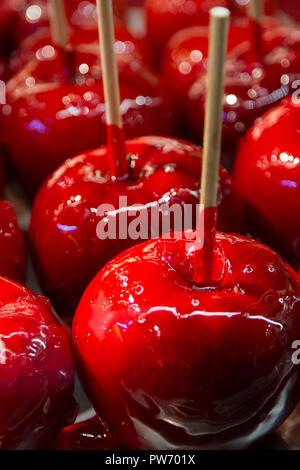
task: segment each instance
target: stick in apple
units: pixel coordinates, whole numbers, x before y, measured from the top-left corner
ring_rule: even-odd
[[[65,9],[65,0],[48,0],[49,12],[50,25],[51,37],[53,43],[60,48],[62,52],[62,56],[64,71],[67,79],[70,80],[73,78],[75,71],[75,61],[74,50],[70,46],[69,42],[70,38],[70,32]]]
[[[252,33],[254,48],[254,59],[262,61],[263,56],[262,31],[262,21],[264,13],[264,0],[250,0],[247,10],[248,15],[250,22]]]
[[[221,145],[222,123],[222,117],[224,94],[225,64],[229,21],[230,13],[228,9],[220,7],[216,7],[210,10],[210,29],[208,77],[203,143],[203,157],[201,183],[200,212],[200,218],[197,231],[197,239],[202,243],[207,256],[205,256],[205,266],[212,267],[213,252],[216,229],[217,197],[218,191]]]
[[[52,42],[59,46],[63,49],[65,49],[69,42],[69,30],[66,16],[65,5],[65,0],[49,0],[49,11],[50,27]]]
[[[110,173],[112,178],[118,177],[122,177],[128,174],[128,164],[126,157],[125,138],[120,108],[120,97],[118,71],[114,45],[115,43],[114,30],[113,9],[111,0],[97,0],[99,37],[102,72],[106,110],[107,136],[108,146],[110,149]]]

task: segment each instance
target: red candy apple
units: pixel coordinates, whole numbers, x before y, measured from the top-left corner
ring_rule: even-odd
[[[0,199],[0,276],[4,276],[10,279],[12,279],[18,282],[23,283],[25,279],[26,267],[26,251],[24,239],[21,231],[18,225],[17,219],[11,204]]]
[[[299,217],[300,207],[300,104],[297,104],[297,96],[286,100],[265,114],[249,132],[243,140],[238,154],[234,171],[234,182],[237,191],[246,204],[248,228],[250,232],[275,248],[297,269],[300,265],[300,221]]]
[[[42,60],[40,64],[36,61],[29,63],[19,75],[8,84],[8,107],[3,108],[3,135],[2,140],[14,165],[22,176],[22,180],[32,194],[49,174],[68,158],[88,149],[94,148],[106,142],[105,110],[102,81],[98,78],[101,73],[97,57],[98,47],[95,43],[97,52],[80,50],[71,57],[75,71],[71,80],[67,80],[66,73],[69,69],[64,66],[63,55],[52,49],[53,54],[51,58]],[[173,125],[171,112],[157,77],[125,48],[117,55],[120,77],[121,111],[127,137],[149,134],[171,134]]]
[[[122,212],[128,212],[128,220],[124,223],[126,230],[134,215],[130,215],[130,205],[141,204],[147,219],[151,212],[151,205],[166,205],[190,203],[195,211],[199,198],[199,182],[201,170],[201,150],[197,146],[173,139],[158,137],[142,137],[127,142],[126,151],[129,158],[128,165],[128,174],[116,179],[110,177],[109,166],[109,150],[105,147],[80,155],[65,163],[44,184],[37,196],[33,208],[30,232],[30,239],[36,267],[43,287],[58,308],[61,315],[73,316],[77,304],[85,288],[93,277],[106,262],[126,248],[140,242],[140,239],[130,239],[127,234],[122,238],[100,240],[96,233],[97,225],[105,214],[97,215],[97,208],[102,204],[110,204],[118,210],[120,195],[128,197]],[[242,224],[240,207],[231,188],[231,178],[225,170],[220,169],[219,203],[219,226],[222,230],[239,232]],[[113,218],[117,224],[122,222],[117,212]],[[152,238],[148,230],[143,239]],[[160,225],[155,235],[162,234]]]
[[[4,169],[3,161],[1,153],[0,154],[0,198],[3,197],[5,188],[6,180],[5,176]]]
[[[293,26],[278,26],[262,31],[261,47],[263,52],[261,57],[255,57],[255,51],[251,42],[242,43],[232,50],[228,56],[226,68],[225,97],[223,119],[223,148],[234,154],[238,140],[254,122],[261,115],[268,109],[290,93],[294,92],[293,83],[300,78],[300,35],[299,30]],[[207,79],[205,73],[200,73],[197,80],[190,88],[187,96],[188,100],[187,106],[189,115],[189,122],[194,130],[195,139],[201,139],[204,125],[206,83]]]
[[[0,431],[0,449],[47,449],[59,432],[73,417],[74,411],[74,403],[72,398],[74,374],[73,365],[67,330],[58,323],[51,311],[49,302],[41,296],[37,296],[24,287],[4,278],[0,277]]]
[[[215,6],[221,6],[229,8],[231,10],[233,17],[246,14],[245,6],[238,0],[198,0],[146,0],[147,26],[147,35],[153,59],[158,66],[159,64],[159,59],[169,38],[178,31],[189,26],[207,26],[209,19],[209,10]],[[266,13],[270,14],[274,11],[270,6],[274,0],[267,0],[265,7]]]
[[[214,257],[218,268],[216,281],[212,283],[205,270],[197,271],[197,264],[201,263],[202,253],[193,242],[185,240],[153,240],[129,249],[114,259],[103,268],[85,291],[76,313],[73,325],[73,340],[78,366],[90,398],[98,413],[102,413],[115,436],[127,447],[135,449],[175,449],[190,448],[221,449],[244,448],[278,426],[289,414],[299,399],[299,371],[292,361],[292,342],[300,336],[300,285],[296,273],[270,248],[245,237],[217,233],[214,248]]]
[[[54,450],[115,450],[120,448],[117,442],[110,433],[99,418],[98,416],[94,416],[94,417],[82,422],[71,425],[63,429],[51,447]]]

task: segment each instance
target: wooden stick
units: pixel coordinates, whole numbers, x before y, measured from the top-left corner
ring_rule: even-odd
[[[248,17],[252,18],[256,23],[261,24],[264,13],[264,0],[250,0],[250,1],[247,8]]]
[[[224,94],[225,62],[227,47],[227,41],[230,11],[225,8],[219,7],[215,7],[210,10],[210,37],[208,67],[208,84],[206,100],[206,107],[204,128],[202,172],[201,183],[201,193],[200,204],[202,209],[205,209],[217,206],[217,199],[221,145],[222,121],[222,115]]]
[[[111,149],[110,156],[111,177],[124,176],[128,171],[128,164],[126,160],[125,139],[123,130],[123,126],[120,108],[120,100],[119,81],[117,64],[114,46],[115,42],[114,27],[113,9],[111,0],[97,0],[99,37],[102,74],[106,111],[106,116],[108,143]]]
[[[65,8],[65,0],[49,0],[49,10],[50,28],[51,32],[52,42],[57,45],[64,49],[65,49],[69,42],[69,31]]]

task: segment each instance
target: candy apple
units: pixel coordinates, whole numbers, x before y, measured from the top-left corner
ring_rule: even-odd
[[[4,169],[3,161],[1,153],[0,154],[0,198],[3,197],[5,188],[6,181]]]
[[[48,60],[53,60],[51,54],[58,53],[59,48],[52,43],[49,27],[39,28],[37,32],[27,37],[21,42],[19,47],[11,57],[10,64],[10,68],[15,74],[27,65],[26,64],[34,59],[41,64]],[[115,22],[116,52],[131,54],[134,58],[145,61],[146,53],[146,46],[143,40],[135,38],[128,30],[124,23],[116,20]],[[70,29],[70,46],[78,51],[93,51],[96,57],[94,61],[98,60],[99,47],[98,44],[98,31],[96,27],[91,27],[89,22],[85,22],[74,28]],[[50,75],[47,79],[51,79],[51,71],[47,70]],[[22,74],[26,74],[26,67]],[[86,46],[88,43],[90,46]]]
[[[207,276],[208,270],[197,270],[202,261],[202,251],[190,240],[153,240],[129,249],[107,264],[94,279],[85,292],[78,307],[73,324],[73,341],[78,367],[95,409],[102,413],[115,436],[127,447],[135,449],[229,449],[244,448],[278,426],[289,414],[299,399],[299,370],[292,360],[292,344],[300,335],[300,284],[296,274],[279,255],[266,246],[245,237],[217,233],[214,250],[216,277],[214,282]]]
[[[16,29],[17,19],[17,13],[11,6],[11,2],[8,0],[2,0],[1,4],[0,15],[0,56],[3,58],[8,59],[9,55],[15,47],[16,43],[14,34]]]
[[[8,6],[11,15],[13,15],[14,23],[14,29],[9,31],[13,38],[16,47],[27,37],[36,32],[40,29],[49,25],[48,0],[14,0],[14,2],[10,0],[1,0],[9,4],[15,3],[12,8]],[[97,30],[96,7],[95,1],[84,0],[64,0],[68,22],[71,27],[76,28],[81,28],[84,23],[86,28]],[[119,20],[124,20],[125,9],[122,4],[122,0],[113,0],[114,10],[115,17]]]
[[[290,93],[294,92],[294,86],[300,77],[300,35],[299,30],[293,26],[279,26],[268,29],[262,33],[261,47],[264,55],[255,58],[255,51],[251,42],[242,43],[234,49],[228,55],[226,70],[225,95],[223,121],[223,148],[234,155],[239,139],[260,115]],[[206,85],[206,73],[202,73],[189,89],[187,105],[190,125],[194,128],[194,137],[199,140],[202,136],[204,121]]]
[[[230,0],[163,0],[146,0],[147,28],[147,34],[149,46],[154,63],[159,66],[160,64],[160,58],[166,44],[169,39],[173,34],[182,29],[191,26],[207,26],[209,21],[209,10],[215,6],[222,6],[230,9],[233,17],[240,16],[245,16],[245,7],[240,1]],[[272,4],[272,0],[267,0],[265,7],[266,13],[271,14],[273,10],[268,3]]]
[[[151,238],[151,208],[153,204],[159,207],[177,204],[191,204],[194,212],[199,200],[199,183],[201,168],[201,149],[195,145],[173,139],[149,136],[127,141],[126,150],[128,157],[128,174],[120,178],[111,178],[109,170],[109,150],[105,147],[80,155],[65,163],[45,182],[37,196],[33,207],[30,231],[30,241],[33,256],[42,286],[56,306],[60,314],[71,317],[86,286],[103,265],[121,251],[141,241],[140,237],[133,239],[129,237],[127,228],[136,215],[130,212],[134,204],[142,205],[141,211],[149,221],[147,231],[141,235],[144,239]],[[221,168],[218,204],[219,214],[219,226],[222,230],[239,232],[242,228],[242,210],[231,189],[231,178],[225,170]],[[117,213],[110,215],[116,224],[125,227],[125,235],[101,239],[97,237],[97,225],[104,218],[104,213],[97,215],[97,208],[102,204],[108,204],[117,209]],[[119,195],[128,197],[124,207],[120,211],[129,216],[125,222],[119,217]],[[158,236],[163,231],[160,224],[155,232]]]
[[[0,448],[12,450],[31,449],[47,449],[59,432],[73,417],[75,408],[72,396],[73,390],[74,370],[67,330],[59,324],[51,311],[49,301],[42,297],[34,294],[27,289],[7,279],[0,277],[0,426]]]
[[[298,215],[300,210],[300,104],[296,101],[300,99],[295,94],[294,98],[289,98],[265,114],[249,132],[242,141],[237,157],[234,172],[234,182],[237,192],[246,204],[246,216],[248,227],[252,234],[258,237],[275,248],[296,268],[300,268],[300,223]]]

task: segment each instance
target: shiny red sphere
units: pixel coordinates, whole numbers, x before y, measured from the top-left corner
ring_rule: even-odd
[[[235,47],[228,55],[226,66],[225,93],[223,116],[223,137],[222,141],[223,149],[235,154],[238,141],[255,121],[259,117],[266,111],[295,90],[294,86],[300,78],[300,30],[291,25],[272,27],[266,27],[262,36],[262,41],[259,49],[262,53],[261,57],[255,57],[255,50],[251,41],[246,41]],[[195,139],[201,142],[204,126],[205,102],[207,78],[206,73],[199,73],[197,80],[191,86],[186,96],[190,125],[193,129]]]
[[[265,114],[247,134],[243,140],[236,161],[234,172],[234,184],[239,195],[246,204],[246,217],[249,231],[277,250],[296,268],[300,268],[300,219],[298,215],[300,211],[300,96],[288,99]]]
[[[146,0],[147,28],[147,35],[151,57],[156,66],[160,66],[160,58],[167,42],[170,37],[179,30],[191,26],[207,26],[209,21],[209,9],[215,6],[228,6],[228,0],[223,0]]]
[[[127,234],[127,229],[136,215],[130,213],[130,207],[134,204],[140,204],[147,221],[151,214],[151,205],[168,206],[175,204],[191,204],[196,218],[199,193],[201,166],[201,149],[195,145],[173,139],[152,136],[138,138],[127,142],[126,149],[129,159],[129,174],[127,178],[112,180],[109,175],[108,151],[106,147],[80,155],[65,163],[45,182],[37,196],[33,207],[30,231],[30,241],[34,260],[43,288],[55,305],[61,315],[71,317],[85,288],[100,269],[112,258],[127,248],[140,242],[142,238],[132,239]],[[239,232],[242,228],[242,219],[241,208],[231,188],[231,178],[225,170],[221,168],[218,203],[219,213],[219,226],[222,230]],[[97,215],[97,208],[102,204],[110,204],[106,211],[117,210],[116,214],[111,216],[117,227],[122,224],[126,234],[120,236],[118,230],[114,238],[100,239],[96,235],[98,224],[104,217],[104,213]],[[124,210],[128,217],[124,223],[119,214],[119,196],[127,196]],[[145,239],[151,238],[149,221],[148,228],[139,235]],[[154,224],[154,236],[160,235],[164,227]]]
[[[292,363],[293,343],[300,336],[300,284],[296,273],[270,248],[245,237],[217,233],[214,254],[219,270],[218,282],[212,284],[207,278],[207,271],[196,272],[195,267],[202,259],[202,251],[195,249],[195,243],[185,240],[152,240],[125,251],[105,266],[86,289],[75,315],[72,332],[75,355],[82,380],[96,410],[106,419],[113,434],[127,447],[135,449],[229,449],[244,448],[278,426],[289,414],[299,400],[299,369]],[[192,273],[198,277],[197,283],[193,282]]]
[[[293,0],[278,0],[279,7],[294,20],[298,22],[300,21],[300,16],[299,5]]]
[[[246,7],[238,0],[146,0],[145,4],[147,17],[147,34],[150,50],[154,63],[159,66],[162,53],[167,42],[173,34],[182,29],[192,26],[207,26],[209,22],[209,11],[212,7],[219,6],[228,8],[231,12],[233,18],[240,15],[245,16],[246,12]],[[274,11],[273,0],[265,0],[265,10],[266,14],[272,14]]]
[[[5,29],[3,26],[2,31],[5,32],[5,37],[11,44],[10,51],[19,46],[23,39],[38,31],[39,29],[49,25],[48,4],[48,0],[1,0],[1,4],[0,25],[5,22]],[[68,24],[72,28],[81,29],[84,24],[87,29],[97,29],[96,4],[95,0],[65,0],[65,5]],[[121,0],[113,0],[114,14],[119,20],[124,19],[125,9]]]
[[[27,255],[23,235],[19,227],[15,213],[11,204],[0,199],[0,275],[18,282],[23,283],[25,280]]]
[[[67,329],[59,324],[51,311],[49,301],[43,297],[34,294],[24,287],[0,276],[0,449],[18,450],[25,449],[47,449],[59,432],[73,417],[75,409],[72,395],[73,391],[74,369]]]

